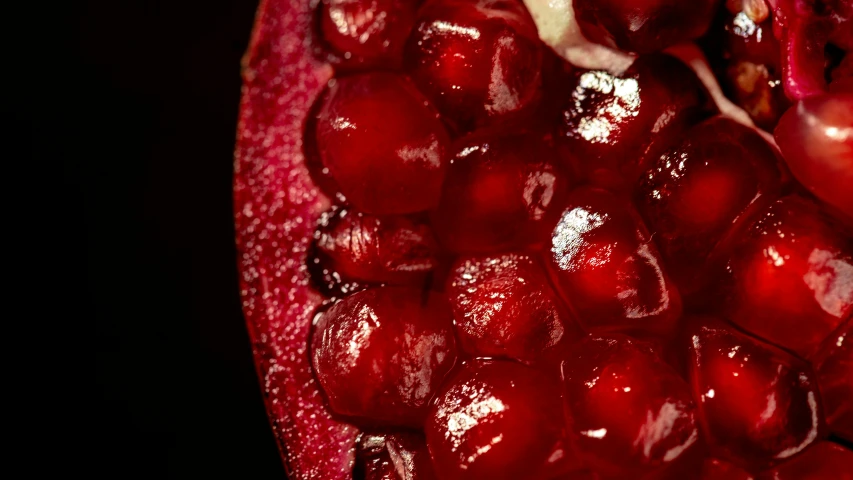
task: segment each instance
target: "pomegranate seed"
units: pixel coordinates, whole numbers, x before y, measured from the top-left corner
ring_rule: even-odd
[[[444,246],[455,252],[484,252],[511,249],[545,242],[562,206],[569,183],[565,174],[555,167],[555,155],[552,149],[537,135],[513,135],[479,134],[462,139],[455,147],[456,154],[449,169],[439,205],[430,215],[437,235]]]
[[[541,86],[542,53],[535,26],[529,14],[520,2],[513,0],[430,0],[419,11],[416,26],[407,44],[404,59],[407,70],[419,87],[435,104],[448,121],[460,131],[468,131],[477,126],[500,123],[517,117],[539,98]]]
[[[377,215],[410,213],[426,210],[437,204],[446,167],[447,135],[436,115],[429,107],[425,98],[403,77],[389,73],[378,72],[336,79],[331,81],[317,120],[317,139],[323,164],[327,167],[344,195],[358,210]]]
[[[315,232],[314,253],[313,260],[309,260],[309,268],[327,291],[337,293],[341,286],[346,286],[342,293],[353,290],[352,284],[360,282],[411,285],[423,284],[437,264],[438,248],[429,225],[419,219],[401,216],[379,217],[360,213],[345,208],[330,212],[321,217],[318,228]]]
[[[357,465],[352,477],[367,480],[432,480],[436,478],[425,442],[421,435],[413,433],[378,434],[362,433],[359,438],[357,449]]]
[[[831,431],[841,437],[853,442],[853,382],[853,319],[846,322],[842,327],[828,337],[816,355],[811,360],[818,374],[818,379],[826,413],[826,419]]]
[[[564,359],[562,366],[566,402],[572,418],[571,429],[583,458],[592,469],[607,477],[632,478],[671,465],[695,446],[699,436],[694,419],[695,408],[688,385],[676,372],[656,356],[650,346],[621,335],[587,339],[574,346]]]
[[[703,464],[701,474],[699,480],[756,480],[753,476],[746,471],[726,461],[712,458],[707,458]]]
[[[571,193],[561,218],[552,233],[550,253],[546,265],[558,292],[574,309],[578,315],[581,326],[590,332],[671,333],[681,313],[681,302],[679,294],[665,272],[658,253],[645,226],[627,202],[605,191],[583,187]]]
[[[814,203],[798,196],[787,196],[760,211],[743,232],[738,233],[738,241],[727,258],[722,287],[725,294],[722,298],[727,317],[737,325],[758,336],[778,345],[807,356],[853,312],[853,242]]]
[[[692,331],[689,349],[691,386],[698,403],[699,418],[707,441],[714,453],[744,468],[759,469],[787,459],[808,448],[823,436],[824,421],[814,373],[807,363],[780,349],[740,333],[717,319],[707,317],[701,319]]]
[[[417,6],[417,2],[413,0],[323,0],[320,9],[320,25],[325,40],[334,50],[348,60],[374,63],[381,62],[400,63],[404,43],[408,37],[414,24]]]
[[[788,165],[795,177],[815,195],[836,207],[853,219],[853,135],[853,90],[849,93],[839,93],[816,96],[800,101],[783,116],[775,131],[775,137]]]
[[[841,446],[828,442],[820,442],[809,450],[773,469],[762,474],[761,480],[853,480],[853,452]]]
[[[696,290],[694,279],[712,250],[747,207],[757,202],[767,203],[780,194],[780,173],[776,166],[777,158],[771,147],[753,130],[724,117],[715,117],[691,129],[681,144],[661,156],[651,167],[643,177],[636,194],[638,209],[647,221],[672,275],[683,293]]]
[[[583,35],[592,41],[629,52],[646,53],[656,52],[674,44],[698,38],[708,29],[720,0],[701,0],[693,2],[685,2],[676,0],[573,0],[572,4]]]
[[[527,255],[512,253],[496,256],[460,258],[454,266],[446,290],[456,318],[456,330],[463,349],[472,355],[490,357],[507,357],[524,362],[535,362],[554,358],[563,346],[580,336],[580,332],[574,323],[560,307],[541,268]]]
[[[564,445],[565,423],[557,386],[545,375],[536,370],[510,361],[488,360],[474,360],[464,365],[448,382],[442,393],[437,397],[425,424],[426,439],[438,477],[446,480],[467,479],[515,479],[519,480],[549,478],[546,473],[570,460],[571,454]]]
[[[437,294],[398,287],[379,287],[357,293],[335,304],[318,319],[311,344],[314,370],[334,412],[366,423],[419,427],[426,413],[429,402],[444,377],[454,364],[456,357],[456,346],[452,329],[452,313],[445,300]]]
[[[675,58],[665,55],[642,56],[620,77],[601,71],[579,72],[570,99],[564,108],[558,130],[561,145],[578,176],[589,182],[608,188],[623,189],[632,184],[648,162],[656,160],[670,144],[674,144],[689,127],[712,112],[709,95],[692,70]]]

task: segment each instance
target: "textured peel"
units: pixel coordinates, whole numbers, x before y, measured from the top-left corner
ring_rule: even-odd
[[[305,119],[313,102],[332,74],[331,67],[313,58],[308,40],[313,9],[307,0],[263,0],[259,9],[250,46],[243,65],[243,84],[235,161],[234,196],[242,303],[268,414],[290,477],[297,480],[306,479],[342,480],[351,477],[356,429],[330,417],[312,372],[307,350],[307,342],[312,316],[323,298],[310,287],[305,258],[316,218],[330,204],[309,177],[302,150],[302,134]]]

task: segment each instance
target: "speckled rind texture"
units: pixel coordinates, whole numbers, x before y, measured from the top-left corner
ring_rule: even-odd
[[[310,286],[305,264],[306,252],[317,216],[328,207],[328,199],[319,192],[309,176],[302,151],[303,126],[310,107],[332,74],[332,68],[312,57],[309,39],[312,16],[309,0],[262,0],[249,49],[243,64],[243,86],[235,161],[234,196],[242,303],[269,417],[291,479],[337,480],[351,478],[356,428],[330,418],[313,375],[306,346],[312,318],[322,299]]]

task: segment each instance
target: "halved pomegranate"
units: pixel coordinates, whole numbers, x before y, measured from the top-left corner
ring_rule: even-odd
[[[850,0],[629,1],[469,0],[265,0],[245,63],[234,189],[243,306],[270,420],[291,479],[335,480],[799,479],[852,478],[853,388],[849,338],[853,312],[853,241],[849,189],[850,92]],[[724,46],[707,47],[732,67],[721,71],[741,109],[726,100],[698,48],[682,43],[702,36],[717,12]],[[775,100],[777,74],[795,104]],[[751,123],[770,129],[781,114],[774,138]]]

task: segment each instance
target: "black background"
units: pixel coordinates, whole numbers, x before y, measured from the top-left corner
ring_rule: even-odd
[[[30,23],[34,27],[23,43],[51,34],[31,64],[41,85],[18,113],[22,116],[36,168],[49,168],[40,161],[59,161],[63,189],[50,210],[61,217],[63,227],[51,235],[67,276],[54,280],[74,295],[59,321],[74,338],[71,381],[60,397],[77,397],[71,430],[54,431],[53,450],[73,444],[86,452],[79,458],[90,477],[147,478],[285,478],[263,407],[240,306],[232,214],[231,185],[234,141],[240,92],[239,62],[248,43],[257,0],[92,0],[62,5],[39,4],[44,11],[6,19]],[[80,319],[70,320],[69,309],[80,309]]]

